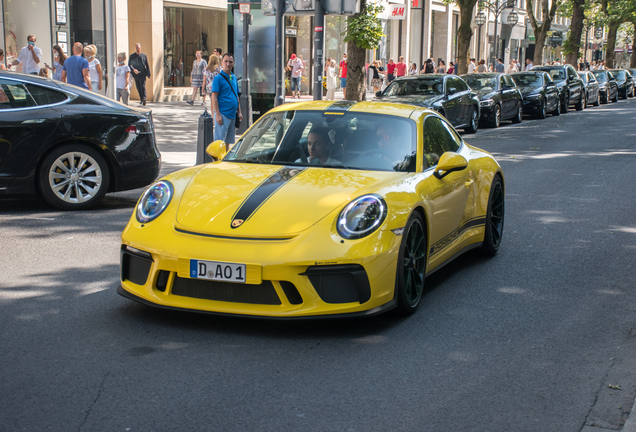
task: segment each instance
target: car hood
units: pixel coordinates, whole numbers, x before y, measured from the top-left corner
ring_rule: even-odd
[[[365,193],[377,191],[381,186],[405,175],[405,173],[349,170],[343,169],[250,164],[227,162],[207,164],[192,177],[181,196],[176,217],[176,228],[184,230],[213,235],[254,238],[273,238],[292,237],[308,229],[344,203]]]
[[[525,88],[520,88],[520,89],[522,96],[528,96],[534,94],[538,94],[541,92],[541,88],[523,87]]]
[[[477,93],[479,99],[482,100],[490,99],[497,95],[498,93],[497,91],[489,90],[478,90]]]
[[[404,95],[402,96],[386,96],[379,99],[383,102],[390,102],[411,104],[411,105],[415,104],[424,107],[430,107],[435,103],[443,99],[445,97],[442,95],[433,95],[429,96],[415,95]]]

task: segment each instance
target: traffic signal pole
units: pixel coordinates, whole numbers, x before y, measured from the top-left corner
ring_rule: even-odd
[[[275,37],[276,41],[275,46],[275,82],[276,89],[274,106],[278,106],[285,103],[285,98],[284,93],[285,89],[284,84],[284,68],[285,60],[283,57],[285,37],[284,15],[285,9],[285,0],[274,0],[276,3],[276,20]]]
[[[243,66],[242,89],[240,97],[241,111],[243,119],[239,128],[239,132],[242,133],[248,129],[252,124],[252,105],[249,72],[249,25],[251,24],[252,16],[251,14],[241,14],[243,22]]]
[[[321,3],[321,0],[316,0],[315,5],[314,26],[315,24],[314,35],[314,72],[315,80],[313,90],[314,96],[314,100],[322,100],[323,92],[324,55],[324,14],[324,9]]]

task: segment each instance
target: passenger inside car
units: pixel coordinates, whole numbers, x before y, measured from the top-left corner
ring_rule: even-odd
[[[333,144],[329,135],[329,131],[325,128],[319,127],[312,127],[307,137],[307,150],[309,155],[306,161],[311,165],[341,165],[341,162],[330,157],[330,152]],[[304,162],[302,157],[294,161],[298,163]]]

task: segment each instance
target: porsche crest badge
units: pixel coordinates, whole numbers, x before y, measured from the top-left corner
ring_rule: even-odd
[[[232,221],[232,227],[235,228],[236,228],[243,224],[244,220],[240,219],[236,219]]]

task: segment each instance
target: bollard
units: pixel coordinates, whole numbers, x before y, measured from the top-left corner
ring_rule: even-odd
[[[205,151],[207,147],[214,139],[214,121],[212,116],[208,112],[206,108],[199,118],[198,125],[197,150],[196,157],[196,165],[212,162],[212,159]]]

